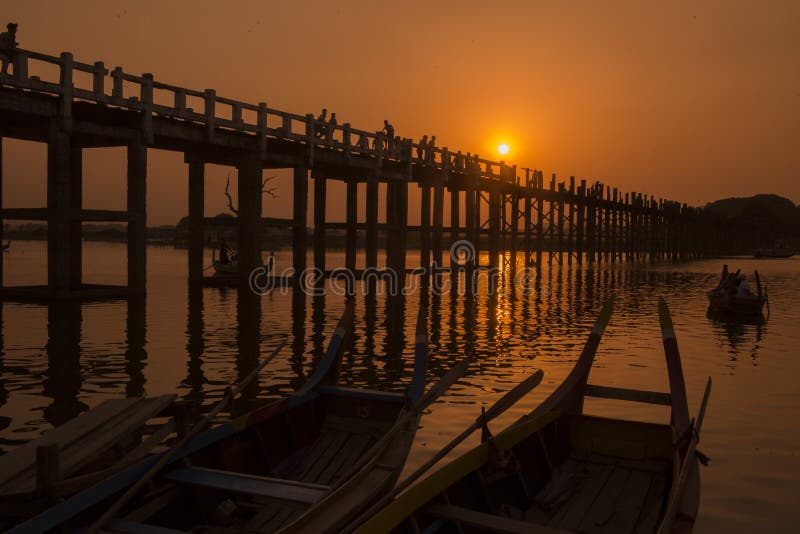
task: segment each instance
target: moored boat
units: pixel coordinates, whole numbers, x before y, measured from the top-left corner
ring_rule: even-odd
[[[602,335],[611,314],[611,301],[604,307],[575,366],[563,383],[536,409],[493,437],[485,425],[481,444],[447,464],[403,493],[392,492],[352,524],[348,530],[363,533],[390,532],[614,532],[690,532],[699,507],[699,476],[697,442],[710,387],[710,379],[696,423],[690,420],[677,344],[668,311],[662,299],[659,308],[670,386],[670,394],[587,384],[588,375]],[[591,396],[671,406],[672,415],[670,424],[646,423],[584,415],[583,410],[584,396]]]
[[[757,249],[754,254],[754,257],[759,258],[788,258],[794,256],[794,250],[787,246],[781,241],[776,241],[772,247],[766,247]]]
[[[149,459],[61,503],[20,526],[11,532],[42,532],[55,528],[87,527],[118,532],[225,531],[277,532],[293,523],[292,531],[310,531],[297,521],[310,513],[328,529],[334,529],[391,488],[399,475],[416,431],[427,366],[427,338],[425,314],[420,313],[417,329],[413,375],[406,393],[394,393],[345,387],[336,383],[337,372],[353,323],[352,301],[341,319],[325,355],[305,385],[292,395],[199,435],[179,450],[144,489],[110,518],[101,515],[129,488],[150,471],[157,459]]]
[[[738,270],[734,274],[729,274],[727,265],[724,265],[720,281],[717,287],[707,293],[711,311],[721,314],[751,315],[760,315],[768,298],[765,290],[762,286],[758,271],[754,271],[754,276],[756,283],[756,293],[751,292],[743,274]]]

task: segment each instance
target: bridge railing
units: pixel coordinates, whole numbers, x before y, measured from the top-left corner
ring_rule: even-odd
[[[151,73],[136,75],[125,72],[120,66],[109,71],[101,61],[92,64],[75,61],[71,53],[52,56],[24,49],[16,49],[13,58],[13,72],[11,76],[0,75],[0,85],[9,85],[26,90],[60,96],[60,116],[66,129],[72,128],[72,105],[75,100],[94,102],[142,112],[142,126],[147,142],[153,141],[152,118],[157,115],[205,125],[209,140],[213,142],[216,132],[221,129],[245,132],[258,136],[258,146],[263,156],[268,138],[298,142],[307,145],[309,157],[313,161],[314,150],[329,149],[342,151],[348,156],[369,156],[377,159],[377,164],[386,159],[406,162],[409,174],[413,165],[427,166],[439,171],[471,172],[483,179],[514,181],[516,170],[501,163],[452,152],[445,148],[423,146],[409,139],[389,139],[381,132],[371,132],[354,128],[348,123],[332,125],[328,122],[319,121],[312,115],[299,115],[271,108],[264,103],[253,104],[220,96],[212,88],[201,91],[177,86],[155,80]],[[81,87],[76,78],[86,78],[91,80],[88,87]],[[42,79],[48,71],[51,77]],[[51,66],[57,67],[55,74]]]

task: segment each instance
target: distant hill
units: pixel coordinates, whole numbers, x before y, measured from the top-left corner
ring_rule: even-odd
[[[730,221],[757,225],[784,233],[795,235],[800,234],[800,206],[795,205],[790,199],[772,194],[760,194],[751,197],[722,199],[706,204],[705,208],[707,212],[716,214]]]

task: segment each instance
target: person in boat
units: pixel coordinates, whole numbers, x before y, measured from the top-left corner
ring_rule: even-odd
[[[223,264],[227,264],[231,263],[231,256],[230,251],[225,240],[222,240],[220,244],[219,253],[219,263]]]
[[[740,298],[752,298],[753,294],[749,287],[749,285],[744,275],[740,275],[738,281],[736,292],[736,296]]]

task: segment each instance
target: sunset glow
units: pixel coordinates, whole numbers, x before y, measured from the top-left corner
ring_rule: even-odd
[[[510,150],[510,149],[508,145],[509,144],[503,143],[498,146],[497,150],[499,154],[504,155],[508,154]]]

